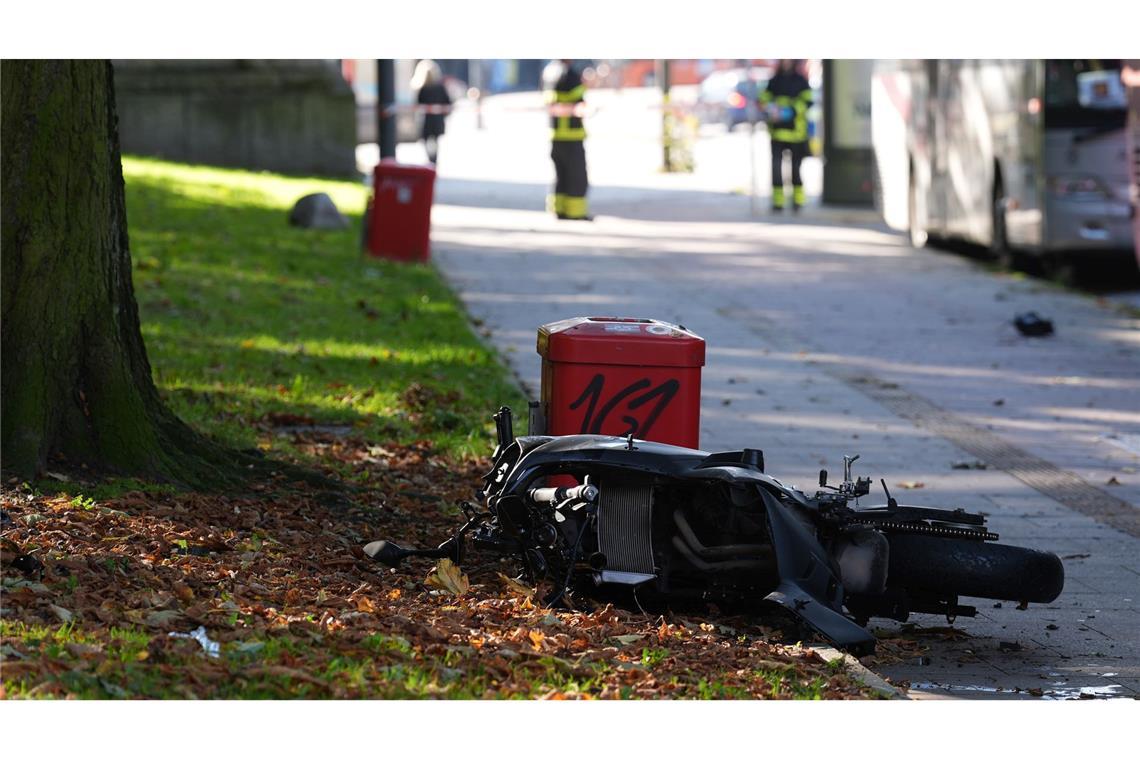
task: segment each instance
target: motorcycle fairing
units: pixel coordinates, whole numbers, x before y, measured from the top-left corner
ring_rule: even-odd
[[[780,583],[777,589],[767,595],[766,600],[779,604],[838,646],[860,656],[874,652],[875,639],[868,631],[841,614],[844,596],[843,588],[822,546],[787,509],[768,493],[761,489],[776,556]]]
[[[838,646],[860,654],[874,651],[874,636],[841,613],[845,592],[824,548],[777,496],[806,506],[803,495],[753,467],[742,465],[743,457],[733,457],[737,452],[710,453],[646,441],[595,435],[558,436],[518,438],[519,458],[502,483],[500,498],[508,494],[520,496],[536,477],[590,468],[614,472],[635,472],[655,478],[723,482],[756,494],[763,504],[776,557],[779,585],[764,599],[779,605]]]

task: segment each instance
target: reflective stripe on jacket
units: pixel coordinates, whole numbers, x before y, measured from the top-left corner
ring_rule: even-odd
[[[807,121],[807,111],[812,103],[812,93],[807,81],[803,76],[794,73],[790,74],[777,73],[769,82],[765,90],[759,94],[758,99],[762,106],[775,105],[783,111],[791,112],[790,118],[782,117],[768,119],[768,127],[771,138],[777,141],[795,143],[806,142],[808,138]]]
[[[584,102],[585,86],[582,82],[580,75],[574,68],[570,67],[564,72],[555,85],[553,90],[546,92],[546,101],[548,105],[557,104],[576,104]],[[575,115],[552,115],[551,120],[552,134],[552,140],[559,141],[581,141],[585,139],[586,134],[581,116]]]

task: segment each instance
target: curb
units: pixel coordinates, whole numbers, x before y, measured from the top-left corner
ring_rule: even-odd
[[[891,685],[881,677],[864,666],[854,657],[829,646],[811,646],[826,662],[830,663],[836,660],[842,660],[847,670],[865,685],[888,699],[898,699],[909,700],[910,696],[906,692]]]

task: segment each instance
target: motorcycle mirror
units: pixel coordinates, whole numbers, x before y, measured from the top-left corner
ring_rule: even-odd
[[[410,554],[409,550],[405,549],[394,543],[384,540],[380,540],[369,543],[363,548],[363,552],[372,559],[393,568],[397,567],[404,558]]]
[[[828,476],[828,471],[825,469],[821,469],[819,472],[819,485],[821,488],[827,486]]]

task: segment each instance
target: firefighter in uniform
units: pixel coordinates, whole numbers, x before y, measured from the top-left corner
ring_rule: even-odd
[[[762,112],[766,114],[771,145],[772,211],[783,211],[786,200],[783,175],[783,156],[785,152],[791,153],[793,199],[793,211],[799,211],[806,201],[800,173],[801,162],[808,152],[807,112],[812,103],[811,89],[805,77],[796,71],[796,61],[788,59],[781,59],[777,73],[769,80],[767,87],[759,95]]]
[[[556,178],[554,190],[547,200],[548,211],[554,212],[559,219],[590,220],[586,198],[588,183],[584,147],[585,131],[581,114],[577,110],[584,101],[585,88],[580,75],[569,60],[559,60],[547,66],[543,74],[547,103],[551,110],[552,142],[551,156],[555,166]]]

